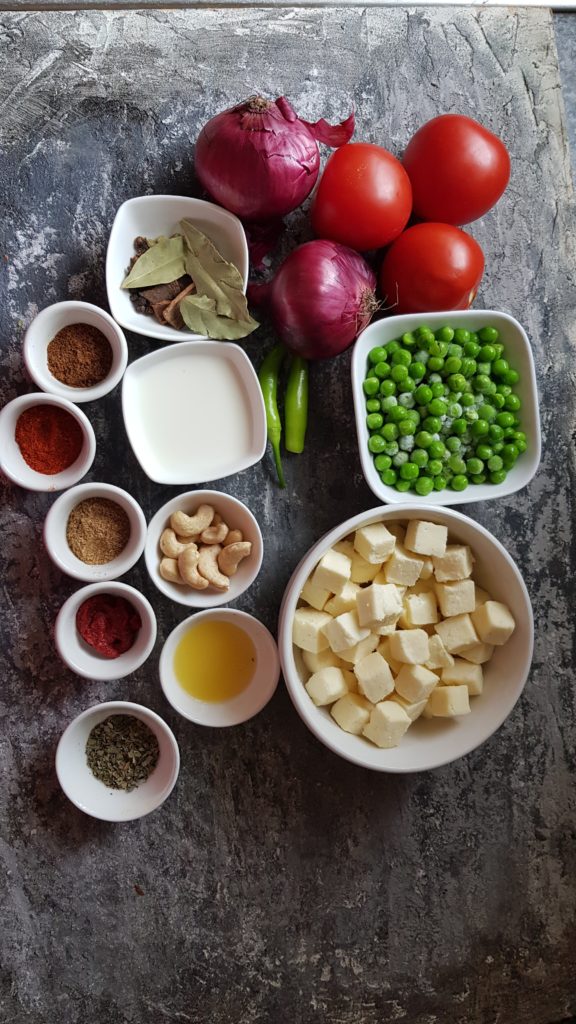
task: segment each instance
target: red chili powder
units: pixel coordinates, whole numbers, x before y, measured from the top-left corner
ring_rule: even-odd
[[[76,613],[76,626],[84,641],[104,657],[113,659],[131,649],[142,625],[140,615],[127,599],[109,594],[97,594],[86,599]]]
[[[25,462],[35,471],[47,475],[53,475],[61,472],[70,467],[77,459],[82,449],[84,437],[80,424],[69,412],[55,405],[41,404],[27,409],[20,415],[16,423],[15,438]]]

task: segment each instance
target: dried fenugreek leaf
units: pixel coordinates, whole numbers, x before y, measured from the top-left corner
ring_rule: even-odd
[[[218,315],[248,323],[253,322],[248,311],[243,279],[237,267],[225,260],[209,238],[205,235],[187,218],[180,222],[185,242],[185,260],[186,270],[194,282],[199,297],[205,295],[215,300]],[[245,335],[234,335],[239,338]]]
[[[227,317],[218,314],[216,301],[207,295],[186,297],[180,304],[180,311],[185,323],[192,331],[215,340],[236,340],[244,337],[253,332],[260,325],[250,317],[248,321],[241,321]]]
[[[148,250],[138,258],[122,284],[122,289],[139,289],[172,282],[185,275],[184,240],[180,234],[169,238],[162,237],[155,241]]]

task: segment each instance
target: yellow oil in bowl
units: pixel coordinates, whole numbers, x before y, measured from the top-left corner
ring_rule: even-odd
[[[181,687],[190,695],[200,701],[221,702],[232,699],[244,691],[253,677],[256,666],[256,652],[252,639],[245,631],[228,621],[213,619],[208,619],[191,626],[178,643],[174,655],[174,673]]]

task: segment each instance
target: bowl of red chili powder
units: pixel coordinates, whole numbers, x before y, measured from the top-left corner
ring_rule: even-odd
[[[94,459],[96,448],[94,431],[88,418],[71,401],[51,395],[35,393],[15,398],[0,411],[0,469],[14,483],[32,491],[60,491],[75,485],[88,471]]]

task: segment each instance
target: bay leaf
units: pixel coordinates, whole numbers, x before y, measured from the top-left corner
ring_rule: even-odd
[[[237,267],[225,260],[209,238],[205,235],[187,218],[180,222],[185,241],[185,261],[187,273],[192,277],[199,295],[207,295],[215,300],[217,314],[247,323],[251,322],[243,287],[243,279]]]
[[[207,295],[192,295],[183,299],[179,307],[182,316],[186,325],[191,330],[215,340],[236,340],[244,337],[253,332],[260,325],[252,318],[242,321],[219,315],[216,300]]]
[[[184,255],[184,241],[182,235],[177,235],[170,238],[162,238],[158,240],[144,253],[140,256],[123,282],[121,288],[126,289],[137,289],[169,283],[185,275],[186,271]]]

